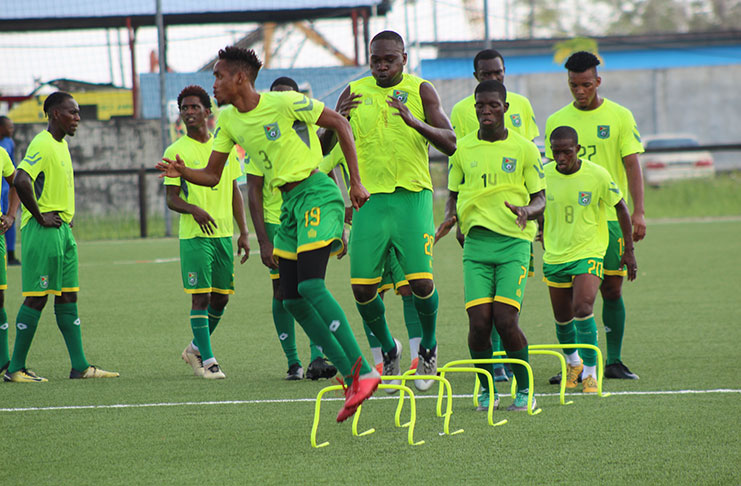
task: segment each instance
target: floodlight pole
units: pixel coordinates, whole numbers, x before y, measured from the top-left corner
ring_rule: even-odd
[[[162,10],[162,0],[155,0],[156,4],[156,23],[158,36],[159,83],[160,119],[161,141],[162,145],[160,153],[164,153],[169,144],[169,132],[166,93],[166,48],[165,31]],[[171,236],[172,230],[171,214],[165,200],[164,209],[165,231],[165,236]]]
[[[489,17],[488,0],[483,0],[483,12],[484,34],[484,41],[486,49],[490,49],[492,45],[490,36],[489,25]]]

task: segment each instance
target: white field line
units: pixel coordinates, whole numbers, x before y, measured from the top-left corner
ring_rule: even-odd
[[[221,405],[248,405],[271,404],[277,403],[282,404],[287,404],[305,402],[314,402],[316,398],[299,398],[295,399],[236,400],[188,402],[136,403],[128,404],[88,405],[53,406],[45,407],[34,407],[0,408],[0,413],[46,411],[58,411],[98,409],[152,408],[157,407],[192,406]],[[635,391],[609,392],[613,395],[628,395],[643,396],[666,395],[685,395],[719,393],[741,393],[741,389],[712,389],[708,390],[679,390]],[[398,396],[380,396],[371,398],[371,400],[398,400]],[[541,394],[535,393],[536,397],[558,397],[559,393],[547,393]],[[437,395],[416,395],[416,399],[437,399]],[[594,394],[570,393],[567,397],[594,396]],[[322,401],[340,401],[345,399],[340,397],[326,397]],[[453,395],[453,398],[472,398],[472,395]]]

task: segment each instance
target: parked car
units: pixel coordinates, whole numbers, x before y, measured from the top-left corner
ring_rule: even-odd
[[[715,166],[713,156],[709,151],[701,150],[685,150],[688,148],[701,146],[695,136],[686,134],[658,134],[644,136],[642,140],[647,152],[641,155],[640,159],[643,170],[645,183],[651,185],[658,185],[669,180],[693,178],[713,177],[715,173]],[[677,149],[672,151],[651,152],[651,149]]]

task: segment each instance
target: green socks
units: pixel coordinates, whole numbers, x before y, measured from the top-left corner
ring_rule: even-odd
[[[469,348],[471,358],[476,359],[492,359],[493,348],[489,348],[482,351],[475,351]],[[492,380],[494,379],[493,368],[493,363],[487,363],[485,364],[476,364],[475,367],[480,368],[489,372],[492,376]],[[484,389],[489,389],[489,384],[487,379],[483,375],[479,374],[479,379],[481,384]],[[497,393],[496,386],[494,386],[494,390],[489,390],[491,395]],[[494,384],[493,380],[491,384]]]
[[[26,367],[26,363],[27,355],[41,315],[41,312],[33,309],[22,304],[16,319],[16,333],[13,354],[8,371],[8,373],[12,373]]]
[[[517,391],[523,392],[529,389],[529,379],[527,370],[524,366],[517,364],[511,364],[511,368],[517,383]],[[517,351],[507,351],[507,357],[513,359],[519,359],[529,363],[528,347],[527,346]]]
[[[421,346],[427,349],[433,349],[437,345],[436,338],[436,319],[439,299],[437,290],[435,287],[430,295],[423,297],[413,295],[414,304],[419,316],[422,333]]]
[[[364,323],[372,332],[376,339],[380,342],[380,346],[384,352],[388,352],[395,348],[395,343],[388,327],[385,317],[385,307],[383,301],[377,293],[371,301],[364,303],[356,302],[356,306],[362,318]],[[369,338],[369,343],[373,346]]]
[[[575,318],[574,321],[578,336],[578,342],[581,344],[591,344],[595,346],[598,346],[597,329],[595,320],[593,314],[587,317]],[[597,354],[595,350],[587,349],[579,349],[579,354],[585,366],[596,366],[597,362]]]
[[[573,320],[563,323],[556,321],[556,333],[558,341],[561,345],[572,344],[576,344],[577,342],[576,328]],[[563,349],[564,354],[569,355],[574,353],[576,349],[570,348],[566,349]]]
[[[207,310],[198,310],[192,309],[190,312],[190,321],[195,343],[201,355],[202,360],[205,361],[214,357],[211,345],[210,337],[209,318]]]
[[[6,312],[4,308],[0,308],[0,367],[4,365],[10,360],[8,341],[8,332],[9,326]]]
[[[85,371],[89,366],[84,354],[81,335],[80,322],[76,303],[67,303],[65,304],[55,304],[54,309],[57,324],[64,338],[70,358],[72,368],[78,371]]]
[[[421,338],[422,334],[421,321],[420,323],[419,315],[415,307],[413,295],[401,296],[403,305],[403,312],[405,324],[407,329],[408,337],[410,341],[416,338]],[[418,351],[410,348],[410,352],[414,355]]]
[[[213,334],[214,330],[218,325],[224,313],[225,308],[218,310],[209,305],[207,309],[208,315],[209,330],[209,334]]]
[[[275,328],[282,348],[288,362],[289,367],[296,362],[300,364],[295,339],[295,331],[294,318],[288,310],[286,309],[281,301],[273,298],[272,307],[272,312]]]
[[[604,300],[602,317],[605,329],[607,349],[607,365],[621,361],[621,351],[626,319],[626,313],[623,298],[621,297],[616,300]]]

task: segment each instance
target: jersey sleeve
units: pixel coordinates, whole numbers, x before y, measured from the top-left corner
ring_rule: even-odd
[[[456,151],[449,159],[448,172],[448,190],[455,192],[460,192],[460,187],[464,181],[464,176],[458,154],[459,155],[460,151]]]
[[[553,156],[552,151],[550,145],[550,141],[549,137],[553,129],[553,124],[556,120],[553,120],[553,114],[546,121],[545,133],[544,138],[545,138],[544,143],[544,148],[545,156],[553,161]]]
[[[603,199],[608,207],[614,207],[623,197],[623,195],[616,183],[612,179],[608,172],[604,169],[601,174],[602,186],[604,189]]]
[[[242,176],[243,172],[241,164],[239,158],[239,156],[236,145],[231,152],[229,156],[230,161],[231,169],[230,175],[232,180],[235,180]]]
[[[535,144],[528,141],[525,149],[526,163],[523,170],[523,176],[525,181],[525,185],[529,194],[533,194],[545,189],[546,187],[544,167],[543,168],[539,150]]]
[[[291,117],[297,120],[302,121],[308,124],[315,124],[321,115],[325,105],[320,101],[308,97],[301,93],[295,92],[283,92],[286,99],[285,106],[290,113]]]
[[[228,129],[228,111],[222,111],[217,121],[217,126],[214,135],[214,140],[212,150],[222,153],[229,154],[235,145],[235,141]]]
[[[181,178],[177,177],[173,178],[169,177],[164,177],[163,183],[164,185],[181,186]],[[169,146],[166,150],[164,154],[164,158],[168,158],[169,159],[174,160],[177,153],[174,144]]]
[[[9,155],[6,151],[0,148],[0,165],[2,168],[2,177],[9,177],[14,172],[15,168]]]
[[[330,151],[330,153],[323,157],[319,165],[319,170],[325,174],[329,174],[340,162],[340,157],[342,156],[342,152],[339,148],[339,143]]]
[[[258,164],[253,164],[250,157],[246,157],[245,161],[244,170],[245,175],[251,175],[255,176],[264,177],[264,174],[258,166]]]
[[[44,153],[42,142],[39,141],[39,137],[37,136],[32,140],[27,149],[25,156],[19,164],[17,168],[29,174],[33,180],[45,169],[48,164],[48,159],[49,155]]]
[[[524,137],[531,141],[535,138],[540,135],[537,125],[533,109],[529,100],[523,97],[523,102],[524,112],[522,115],[525,124]]]
[[[644,151],[637,125],[631,112],[626,109],[622,118],[623,118],[621,125],[621,145],[620,149],[622,157],[638,153],[643,153]]]
[[[457,139],[459,140],[465,136],[465,125],[463,121],[462,115],[463,109],[462,102],[458,102],[453,108],[451,112],[450,120],[455,133]]]

